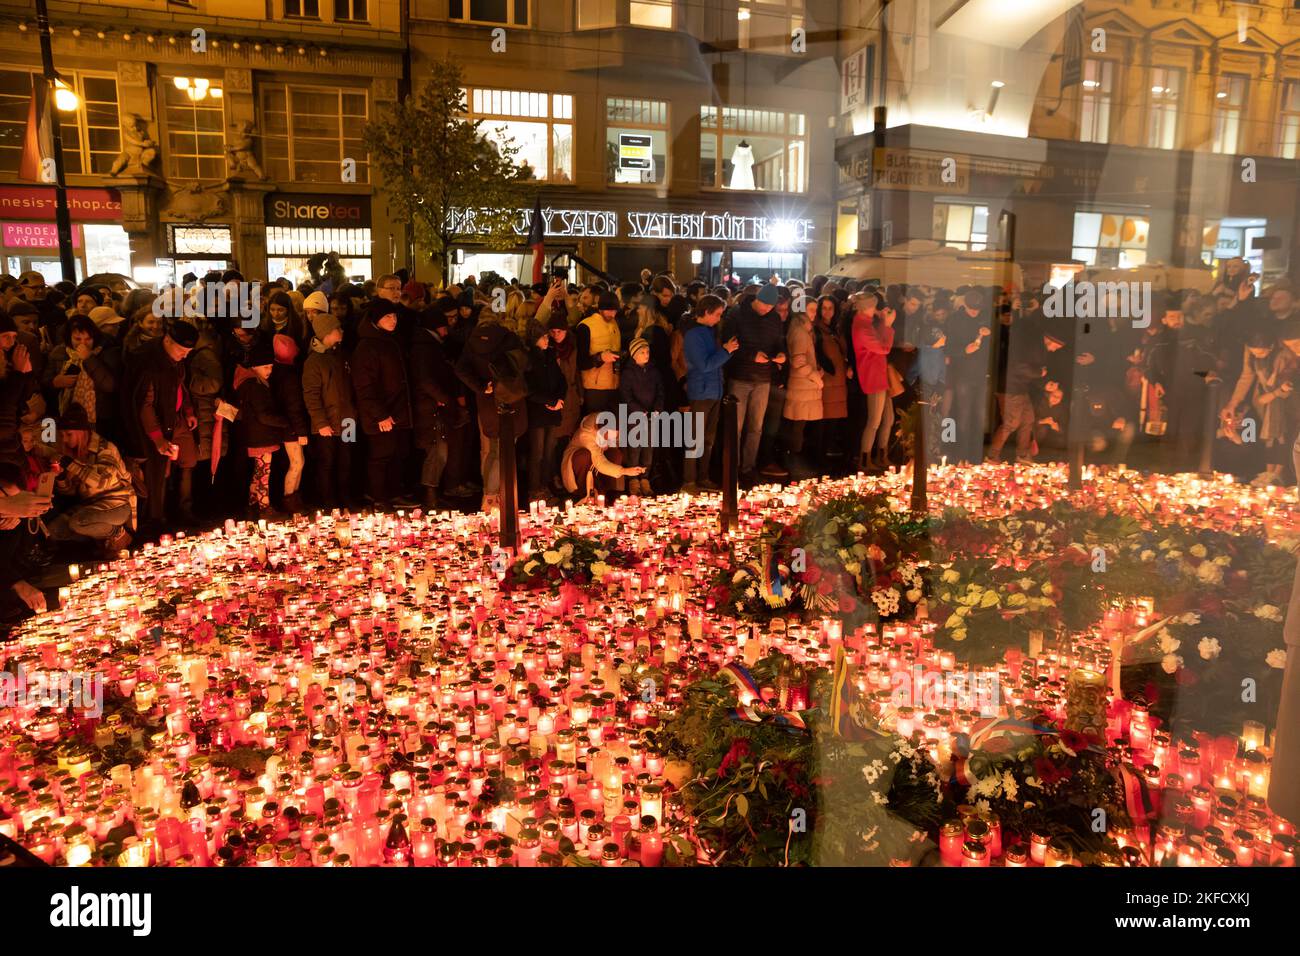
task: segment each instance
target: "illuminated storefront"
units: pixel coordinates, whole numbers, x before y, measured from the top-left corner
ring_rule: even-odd
[[[266,226],[267,278],[287,277],[296,285],[311,279],[309,258],[322,253],[337,253],[339,261],[350,280],[360,282],[373,278],[371,220],[371,198],[364,195],[273,193],[266,199]]]
[[[31,270],[42,273],[48,282],[55,283],[63,278],[58,249],[58,237],[55,222],[55,190],[49,187],[4,185],[0,187],[0,252],[3,256],[5,272],[14,275]],[[127,233],[121,225],[121,201],[115,190],[70,188],[67,192],[72,221],[73,249],[78,281],[94,274],[108,272],[131,275],[130,246]]]

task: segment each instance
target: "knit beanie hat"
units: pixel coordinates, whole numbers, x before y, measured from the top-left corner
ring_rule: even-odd
[[[247,365],[248,369],[275,364],[275,353],[272,345],[264,340],[260,340],[255,343],[250,351]]]
[[[548,329],[562,329],[567,330],[570,328],[567,316],[561,311],[557,309],[553,309],[547,324]]]
[[[273,354],[276,362],[283,364],[292,364],[298,355],[299,349],[296,341],[290,336],[282,334],[276,334],[273,338]]]
[[[629,348],[629,355],[634,358],[640,350],[644,350],[648,351],[650,347],[648,342],[643,338],[639,337],[633,340]]]
[[[525,344],[531,346],[544,336],[549,336],[548,326],[544,325],[535,319],[531,319],[526,323],[525,336]]]
[[[616,311],[620,309],[621,305],[617,295],[611,292],[606,292],[601,294],[598,301],[598,311]]]
[[[322,312],[329,312],[329,304],[328,297],[322,292],[318,291],[314,291],[303,300],[303,310],[316,310]]]
[[[771,306],[776,306],[780,300],[780,293],[778,287],[769,283],[762,286],[758,292],[756,297],[758,301]]]
[[[103,304],[103,296],[99,289],[94,287],[87,286],[76,289],[73,301],[83,296],[87,296],[93,299],[98,307]]]
[[[177,345],[183,348],[192,349],[197,345],[199,337],[198,329],[190,322],[183,320],[175,320],[168,328],[166,333],[172,340]]]
[[[341,323],[332,313],[325,311],[316,315],[312,320],[312,329],[316,338],[322,341],[332,332],[341,327]]]

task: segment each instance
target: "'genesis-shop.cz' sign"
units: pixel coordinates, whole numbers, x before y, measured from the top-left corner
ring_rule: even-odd
[[[328,195],[318,194],[292,194],[278,193],[267,198],[266,224],[278,226],[350,228],[368,228],[371,224],[371,199],[367,196]]]

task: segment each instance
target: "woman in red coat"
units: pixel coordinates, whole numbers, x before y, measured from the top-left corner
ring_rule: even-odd
[[[894,342],[894,310],[884,307],[884,300],[876,293],[867,292],[854,295],[850,300],[854,312],[851,328],[855,365],[859,386],[867,399],[867,422],[861,437],[860,450],[864,470],[884,470],[887,466],[887,449],[893,422],[893,407],[888,392],[887,356]]]

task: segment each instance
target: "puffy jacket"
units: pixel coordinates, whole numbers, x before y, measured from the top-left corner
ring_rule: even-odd
[[[369,435],[380,435],[379,422],[389,418],[393,419],[395,429],[411,429],[413,420],[406,364],[403,348],[396,332],[387,332],[367,319],[360,325],[358,345],[351,361],[354,389],[364,432]]]
[[[241,367],[235,372],[236,394],[239,410],[239,420],[250,456],[278,448],[287,440],[291,429],[288,419],[276,409],[273,394],[268,384],[264,383],[249,369]]]
[[[578,364],[584,389],[607,390],[617,389],[619,382],[618,362],[608,364],[601,361],[600,354],[605,351],[620,353],[622,349],[622,338],[618,321],[608,321],[597,311],[584,319],[576,328]]]
[[[685,332],[683,339],[683,350],[687,365],[686,390],[689,400],[702,400],[721,399],[723,394],[723,368],[732,357],[732,353],[721,347],[717,340],[715,328],[697,324]]]
[[[633,361],[621,373],[619,389],[620,401],[628,407],[629,412],[651,412],[664,410],[665,393],[662,375],[652,362],[641,365]]]
[[[823,385],[825,374],[818,364],[814,334],[810,320],[803,313],[791,316],[787,338],[787,352],[789,371],[786,399],[783,409],[783,417],[793,421],[815,421],[823,418]]]
[[[344,427],[345,419],[355,421],[357,412],[348,360],[339,347],[324,349],[318,339],[313,338],[302,372],[302,388],[304,405],[309,415],[311,433],[314,435],[327,426],[338,436]]]
[[[564,451],[561,463],[560,476],[566,490],[571,493],[577,493],[579,489],[573,465],[573,459],[576,453],[585,450],[591,455],[591,472],[617,478],[625,477],[628,469],[606,458],[596,425],[599,416],[591,413],[582,419],[579,428]],[[589,488],[583,488],[583,493],[587,492]]]

